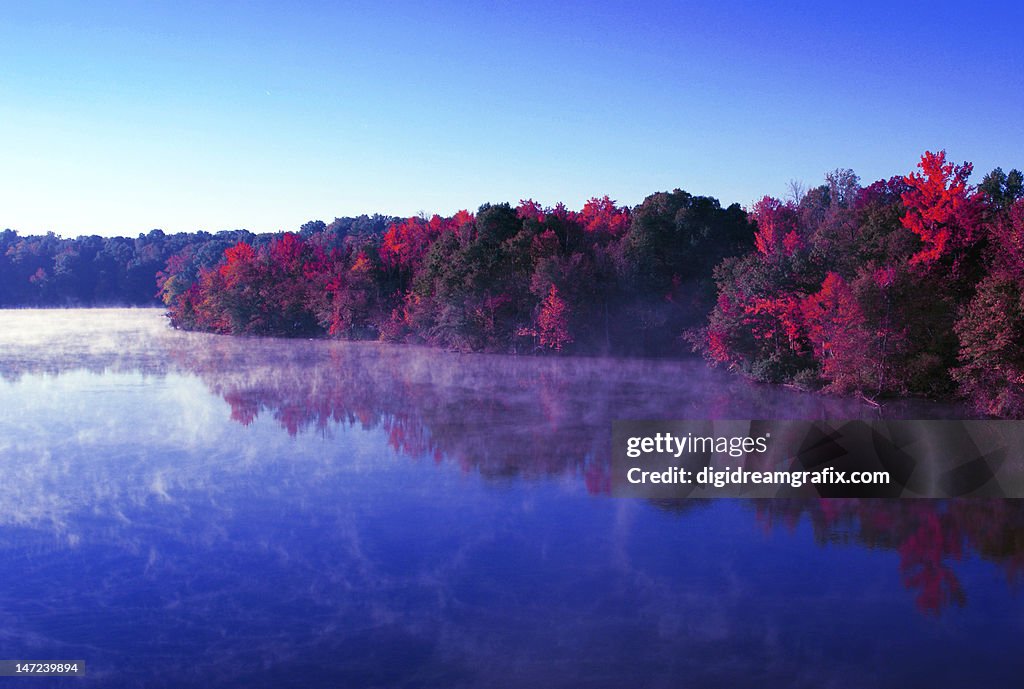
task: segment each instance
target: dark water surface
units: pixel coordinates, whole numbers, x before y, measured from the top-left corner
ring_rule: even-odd
[[[747,383],[695,361],[671,362],[483,356],[386,345],[234,338],[172,332],[156,310],[0,311],[0,659],[86,659],[86,678],[0,679],[0,685],[23,687],[1020,687],[1024,681],[1024,501],[635,501],[608,497],[610,421],[621,418],[856,418],[879,413],[862,404]],[[962,409],[908,402],[883,411],[904,418],[959,417]]]

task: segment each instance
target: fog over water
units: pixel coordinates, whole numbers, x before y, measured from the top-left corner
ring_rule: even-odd
[[[158,310],[142,310],[0,311],[0,636],[5,658],[79,658],[88,661],[88,677],[46,680],[48,686],[231,686],[518,687],[727,686],[732,687],[1005,686],[1024,669],[1017,650],[1024,635],[1024,514],[1019,501],[635,501],[608,496],[611,421],[619,418],[964,418],[960,407],[914,401],[889,404],[881,411],[859,402],[750,383],[700,362],[474,355],[374,343],[234,338],[172,331]],[[0,687],[42,680],[0,679]]]

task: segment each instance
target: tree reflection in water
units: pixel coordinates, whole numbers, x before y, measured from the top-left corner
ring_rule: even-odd
[[[210,347],[179,354],[177,364],[198,376],[231,406],[231,418],[247,426],[266,413],[292,436],[305,432],[331,433],[338,424],[382,429],[396,455],[453,463],[486,479],[574,477],[593,495],[610,494],[610,422],[618,418],[773,418],[783,409],[787,418],[865,418],[877,412],[849,400],[822,398],[766,386],[755,386],[681,362],[622,360],[517,358],[455,354],[424,349],[366,344],[310,343],[305,347],[283,347],[279,341],[211,338]],[[865,500],[850,499],[774,500],[750,502],[764,527],[792,530],[806,517],[820,545],[850,545],[898,552],[901,579],[922,612],[936,615],[948,606],[964,606],[968,597],[954,570],[954,563],[973,553],[1001,568],[1010,587],[1018,587],[1024,567],[1024,500]],[[954,408],[907,402],[884,410],[892,418],[956,415]],[[682,504],[658,503],[664,509],[679,509]],[[704,505],[707,501],[689,501],[688,507]]]
[[[927,500],[838,499],[779,500],[756,501],[757,518],[768,528],[794,529],[804,516],[810,521],[818,544],[852,544],[874,549],[894,550],[899,554],[902,579],[905,586],[914,592],[918,609],[930,614],[937,614],[948,605],[964,605],[968,599],[951,565],[972,552],[1000,567],[1011,587],[1019,586],[1024,568],[1024,501],[991,499]]]

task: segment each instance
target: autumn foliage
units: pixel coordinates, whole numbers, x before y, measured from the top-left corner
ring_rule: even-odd
[[[200,266],[189,279],[187,255],[173,256],[164,270],[163,297],[176,327],[242,335],[315,336],[425,343],[458,350],[518,352],[609,352],[670,354],[677,350],[683,328],[699,326],[713,297],[712,267],[725,256],[749,249],[752,240],[745,214],[737,205],[723,210],[716,200],[676,191],[652,196],[635,209],[620,206],[607,196],[588,200],[580,211],[523,200],[515,209],[507,204],[486,204],[473,213],[391,220],[379,234],[335,240],[322,222],[299,234],[287,233],[257,245],[244,241],[228,246],[217,264]]]
[[[1024,418],[1024,184],[1019,172],[992,171],[977,187],[970,185],[971,164],[950,162],[944,152],[925,152],[915,171],[863,186],[851,170],[834,170],[820,186],[785,201],[765,195],[748,210],[677,190],[654,194],[632,209],[605,196],[591,199],[578,211],[525,199],[518,204],[484,204],[475,213],[364,220],[370,231],[341,233],[338,223],[309,222],[300,233],[266,237],[242,236],[211,254],[210,244],[188,245],[169,257],[160,275],[161,293],[174,326],[231,334],[376,339],[478,351],[679,355],[686,351],[684,339],[696,344],[708,359],[756,379],[878,399],[897,395],[966,396],[984,413]]]
[[[882,400],[892,396],[965,397],[983,414],[1024,419],[1024,174],[994,170],[973,186],[971,164],[951,162],[943,151],[924,153],[915,170],[864,186],[851,170],[830,171],[821,185],[786,200],[765,196],[745,209],[679,190],[652,194],[636,207],[621,206],[607,196],[591,198],[578,210],[523,199],[518,205],[486,204],[473,213],[396,218],[378,215],[307,222],[298,232],[257,235],[243,230],[167,235],[158,230],[134,238],[23,236],[12,230],[0,232],[0,306],[147,305],[163,300],[174,327],[228,334],[369,339],[427,344],[465,351],[679,356],[693,343],[709,360],[756,379]]]
[[[920,173],[911,173],[904,178],[908,188],[901,196],[906,212],[902,219],[903,225],[919,237],[923,247],[909,259],[912,264],[932,264],[947,255],[968,248],[980,238],[979,214],[980,206],[978,197],[972,193],[967,181],[974,167],[969,163],[958,165],[946,161],[944,152],[936,153],[926,152],[918,165]]]
[[[788,202],[765,197],[752,208],[756,250],[724,262],[716,270],[718,297],[699,347],[711,361],[729,366],[753,378],[879,399],[896,395],[948,396],[958,393],[972,401],[981,413],[1024,418],[1024,311],[1022,307],[1024,212],[1020,172],[994,171],[976,188],[967,183],[973,166],[948,162],[945,153],[925,152],[915,172],[862,187],[851,171],[837,170],[827,176],[826,184]]]

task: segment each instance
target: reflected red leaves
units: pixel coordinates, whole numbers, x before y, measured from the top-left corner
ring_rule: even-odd
[[[889,500],[821,499],[817,500],[766,500],[757,502],[757,519],[769,529],[781,527],[792,531],[803,518],[809,520],[817,541],[822,545],[849,544],[898,553],[901,578],[904,586],[913,593],[916,607],[925,614],[937,615],[950,606],[964,606],[969,600],[956,574],[956,563],[972,555],[989,561],[1003,571],[1008,585],[1019,586],[1024,568],[1024,500]]]

